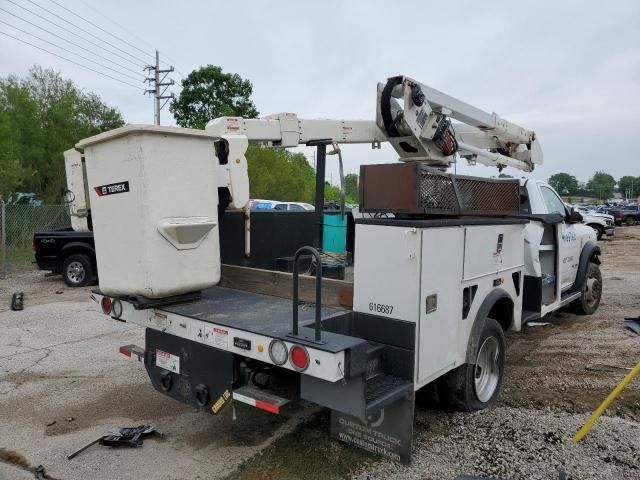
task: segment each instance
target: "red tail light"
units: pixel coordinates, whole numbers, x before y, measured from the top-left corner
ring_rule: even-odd
[[[303,371],[306,370],[309,364],[309,356],[307,351],[303,346],[297,345],[292,347],[290,351],[290,360],[294,368],[299,371]]]
[[[104,314],[108,315],[111,313],[112,309],[112,301],[108,296],[107,298],[106,296],[102,298],[101,303],[102,310]]]

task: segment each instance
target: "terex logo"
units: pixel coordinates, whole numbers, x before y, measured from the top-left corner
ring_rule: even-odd
[[[124,180],[123,182],[119,182],[101,186],[94,187],[95,192],[99,196],[103,196],[120,193],[129,192],[129,182]]]

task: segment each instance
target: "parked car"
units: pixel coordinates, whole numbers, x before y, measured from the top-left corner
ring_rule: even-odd
[[[37,265],[42,270],[47,270],[57,274],[61,274],[66,285],[70,287],[81,287],[97,281],[97,272],[93,232],[77,232],[69,228],[47,232],[35,232],[33,240],[33,248]]]
[[[640,222],[640,205],[626,205],[622,210],[623,217],[622,222],[628,225],[634,225]]]
[[[615,225],[621,225],[623,222],[625,217],[624,212],[621,208],[617,207],[603,207],[598,209],[598,213],[604,213],[613,216]]]
[[[312,205],[307,203],[301,202],[279,202],[281,203],[276,203],[273,207],[274,210],[285,211],[312,211],[316,208]]]
[[[574,206],[574,209],[581,214],[583,218],[582,222],[595,230],[598,240],[601,240],[603,236],[612,236],[614,233],[614,217],[611,215],[602,213],[598,213],[584,206]]]
[[[249,203],[250,210],[268,210],[273,209],[274,205],[281,202],[272,200],[260,199],[251,199]]]

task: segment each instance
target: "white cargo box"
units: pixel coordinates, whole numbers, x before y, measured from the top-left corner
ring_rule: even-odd
[[[220,281],[220,258],[217,210],[218,202],[217,161],[214,151],[214,139],[203,131],[170,127],[131,125],[82,140],[76,147],[84,150],[100,287],[105,294],[116,296],[141,295],[148,298],[160,298],[194,291],[213,286]]]

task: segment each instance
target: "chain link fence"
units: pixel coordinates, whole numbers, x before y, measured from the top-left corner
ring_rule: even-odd
[[[34,260],[34,254],[32,246],[33,234],[38,231],[51,231],[63,228],[70,228],[71,225],[67,205],[49,205],[5,204],[0,198],[0,273],[5,275],[12,266],[28,264]]]

